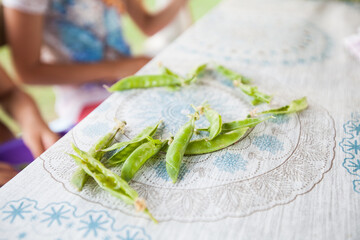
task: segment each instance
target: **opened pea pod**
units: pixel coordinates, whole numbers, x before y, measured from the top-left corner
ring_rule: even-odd
[[[134,189],[130,187],[126,181],[122,179],[117,175],[108,169],[98,160],[94,158],[88,153],[81,150],[74,145],[73,144],[73,149],[79,156],[73,154],[69,154],[80,167],[89,175],[94,178],[94,179],[100,187],[107,191],[112,195],[120,199],[126,203],[130,205],[134,205],[137,211],[141,211],[147,214],[153,221],[157,223],[157,221],[151,214],[146,206],[146,201],[138,197],[138,193]]]
[[[108,147],[113,141],[116,135],[120,132],[122,132],[126,124],[127,123],[123,121],[121,122],[117,122],[115,127],[113,130],[106,134],[97,141],[90,149],[88,153],[90,155],[94,158],[98,160],[101,160],[104,154],[102,150]],[[72,177],[71,182],[79,191],[81,191],[87,181],[89,176],[86,173],[83,169],[79,167],[74,173]]]

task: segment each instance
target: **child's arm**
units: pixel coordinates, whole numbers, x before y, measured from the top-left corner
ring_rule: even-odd
[[[49,129],[47,125],[43,120],[32,98],[15,86],[4,71],[0,66],[0,104],[9,115],[19,124],[23,134],[23,139],[25,143],[29,148],[35,157],[37,157],[50,146],[58,140],[58,136]]]
[[[125,4],[127,11],[131,17],[134,21],[145,34],[149,36],[153,35],[162,29],[170,23],[176,16],[179,11],[189,0],[173,0],[166,8],[159,12],[155,14],[151,14],[146,11],[140,1],[132,0],[122,0]]]
[[[131,58],[125,57],[119,60],[87,64],[79,64],[75,63],[63,64],[49,64],[41,62],[40,57],[40,52],[43,36],[43,16],[39,15],[26,13],[10,8],[5,8],[5,16],[8,41],[12,50],[15,66],[20,78],[24,82],[34,84],[80,84],[88,82],[92,82],[101,80],[112,81],[134,74],[147,63],[150,59],[146,57],[135,57]]]

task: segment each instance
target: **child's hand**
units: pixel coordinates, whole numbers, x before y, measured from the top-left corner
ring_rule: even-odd
[[[6,183],[15,176],[18,172],[8,164],[3,162],[0,162],[0,186],[4,185]]]
[[[39,156],[52,145],[59,139],[59,136],[50,130],[47,126],[42,124],[38,122],[38,123],[31,126],[23,129],[23,140],[30,150],[35,158]]]

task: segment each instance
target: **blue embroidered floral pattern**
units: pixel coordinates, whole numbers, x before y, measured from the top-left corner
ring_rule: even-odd
[[[1,212],[8,215],[4,218],[1,220],[5,220],[9,219],[10,223],[13,223],[17,218],[24,219],[25,219],[24,215],[32,212],[24,209],[26,209],[31,205],[24,205],[24,202],[19,203],[21,204],[16,205],[10,204],[10,210],[5,211]]]
[[[258,147],[259,150],[263,151],[267,151],[273,154],[275,154],[278,152],[283,150],[283,143],[276,137],[271,135],[263,134],[260,136],[256,136],[254,139],[254,145]]]
[[[85,226],[79,228],[78,230],[85,230],[85,232],[83,236],[85,237],[90,233],[92,232],[96,238],[97,235],[98,237],[98,232],[99,230],[103,231],[107,230],[101,225],[108,223],[108,220],[101,221],[101,217],[102,219],[103,215],[98,216],[95,220],[93,217],[93,215],[89,215],[89,221],[87,221],[81,220],[81,224],[82,222]]]
[[[360,114],[354,112],[352,115],[352,120],[351,120],[344,124],[343,129],[344,127],[344,132],[346,136],[339,144],[346,156],[343,163],[343,167],[352,175],[360,177]],[[353,180],[353,188],[355,192],[360,193],[360,180]]]
[[[67,202],[51,203],[44,208],[39,208],[37,201],[26,198],[11,201],[0,207],[0,225],[1,237],[5,237],[5,239],[27,239],[46,238],[51,231],[51,239],[66,239],[67,234],[73,235],[78,233],[77,237],[74,236],[74,239],[103,239],[150,240],[151,238],[142,227],[126,225],[122,225],[113,218],[108,211],[102,210],[99,211],[91,210],[82,214],[77,214],[77,208]],[[45,222],[46,226],[42,226]]]
[[[226,152],[226,153],[220,156],[215,159],[214,164],[220,171],[226,171],[224,172],[234,173],[240,170],[245,171],[246,171],[246,166],[248,162],[242,158],[243,157],[239,154],[235,154],[228,152]]]
[[[61,223],[61,220],[64,219],[69,219],[69,217],[68,216],[64,216],[70,211],[70,209],[64,210],[63,211],[64,205],[57,210],[56,211],[54,207],[51,207],[51,212],[44,212],[44,215],[47,215],[47,218],[44,219],[40,222],[48,222],[48,225],[46,226],[50,227],[55,221],[60,227]]]

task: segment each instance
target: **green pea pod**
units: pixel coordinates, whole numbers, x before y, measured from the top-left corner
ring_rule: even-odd
[[[206,119],[208,120],[210,124],[209,131],[209,135],[208,140],[211,140],[215,138],[221,132],[222,128],[222,119],[221,117],[215,110],[211,109],[209,105],[205,105],[203,109]]]
[[[217,72],[221,74],[225,77],[233,81],[241,81],[241,83],[245,84],[249,84],[252,80],[241,75],[221,65],[217,65],[216,70]]]
[[[72,185],[77,188],[78,191],[82,191],[83,188],[89,177],[84,170],[80,167],[78,167],[73,174],[71,180]]]
[[[71,154],[69,154],[74,160],[78,166],[82,168],[87,174],[94,178],[94,179],[99,185],[101,187],[122,200],[127,204],[132,205],[134,201],[134,199],[126,193],[123,189],[118,187],[119,184],[116,177],[112,177],[108,176],[99,169],[98,168],[94,168],[92,165],[87,162],[87,159],[81,158],[75,155]]]
[[[144,143],[131,153],[131,154],[126,160],[122,168],[121,173],[121,178],[122,178],[126,181],[130,181],[133,177],[143,165],[146,161],[155,155],[159,152],[166,142],[163,142],[159,140],[155,140],[151,139],[148,142]]]
[[[130,144],[126,146],[126,147],[115,153],[107,160],[107,163],[111,166],[116,166],[124,162],[131,154],[134,151],[141,145],[148,141],[147,139],[142,140],[142,141]]]
[[[125,127],[126,123],[124,122],[119,122],[117,126],[110,132],[101,138],[90,148],[89,153],[90,155],[96,159],[101,160],[104,154],[101,150],[104,148],[108,147],[112,142],[118,132],[120,131]],[[71,182],[78,190],[79,191],[81,191],[88,179],[88,176],[82,168],[78,168],[74,173],[72,177]]]
[[[127,204],[132,205],[133,203],[136,207],[137,200],[139,199],[138,194],[135,190],[130,187],[127,182],[122,179],[117,175],[110,170],[105,167],[101,162],[93,157],[87,153],[79,149],[74,145],[72,145],[74,150],[80,157],[70,154],[70,155],[80,167],[82,167],[85,172],[92,177],[93,177],[100,187],[107,191],[114,196],[122,200]],[[157,223],[157,221],[150,213],[146,207],[144,211],[153,221]]]
[[[131,76],[120,80],[109,88],[108,90],[111,92],[126,90],[138,88],[145,88],[160,87],[175,86],[179,86],[181,85],[181,81],[175,77],[170,75],[164,74],[160,75],[151,75]]]
[[[187,75],[187,79],[184,80],[184,84],[191,84],[195,82],[200,74],[204,72],[207,66],[207,64],[204,64],[200,65],[193,70],[189,73]]]
[[[105,149],[102,150],[104,151],[110,151],[121,148],[130,144],[136,143],[141,141],[145,139],[150,136],[153,136],[156,132],[159,126],[162,122],[162,120],[160,120],[157,124],[153,126],[149,126],[144,129],[136,136],[131,140],[129,141],[117,143],[113,144],[112,146]]]
[[[256,126],[258,124],[267,120],[274,117],[270,116],[269,117],[263,118],[248,118],[241,120],[229,122],[227,123],[223,123],[222,128],[222,132],[227,132],[235,130],[241,128],[246,128],[244,127],[252,128]]]
[[[294,100],[288,105],[284,106],[280,108],[264,111],[258,114],[287,114],[301,111],[307,108],[308,107],[307,98],[305,97],[301,98],[296,100]]]
[[[209,153],[220,150],[229,146],[235,143],[241,139],[247,131],[250,128],[246,127],[244,128],[240,128],[233,131],[228,132],[219,135],[212,140],[209,141],[205,139],[202,139],[191,141],[188,145],[185,152],[185,155],[193,155]]]
[[[190,121],[189,121],[183,126],[182,126],[175,136],[174,139],[168,148],[166,156],[166,168],[167,172],[174,183],[178,180],[177,179],[179,173],[180,167],[183,157],[184,154],[188,144],[194,132],[195,126],[195,122],[198,118],[198,113],[196,112],[193,116],[192,114]]]
[[[259,89],[255,86],[251,86],[240,83],[236,83],[238,84],[235,84],[241,91],[247,95],[252,98],[252,102],[251,100],[252,105],[257,105],[263,103],[270,103],[272,97],[257,90]]]

